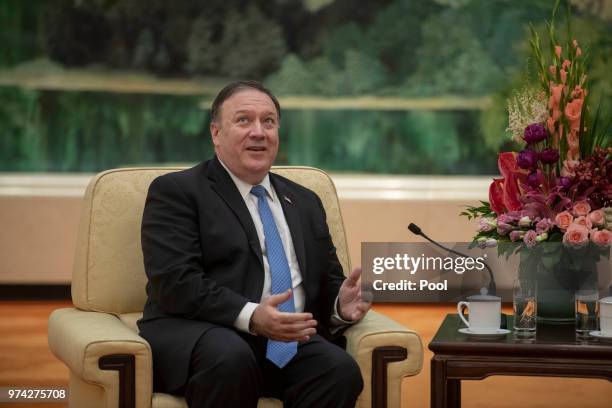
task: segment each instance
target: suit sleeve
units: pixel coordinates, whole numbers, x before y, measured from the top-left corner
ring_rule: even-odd
[[[155,179],[149,189],[143,215],[141,235],[145,271],[149,280],[149,301],[156,302],[163,312],[170,315],[202,320],[231,327],[248,300],[230,289],[217,285],[214,280],[208,278],[203,268],[197,207],[194,199],[187,196],[170,174]]]

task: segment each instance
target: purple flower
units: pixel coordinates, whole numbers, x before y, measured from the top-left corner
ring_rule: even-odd
[[[494,219],[485,217],[482,217],[478,219],[478,226],[477,231],[480,232],[488,232],[493,230],[496,228],[496,224]]]
[[[499,235],[506,235],[511,231],[515,228],[511,225],[506,223],[501,222],[500,223],[498,218],[498,220],[497,231]]]
[[[559,185],[564,189],[567,190],[572,186],[573,182],[571,178],[562,176],[558,180]]]
[[[523,241],[529,249],[535,246],[537,242],[536,240],[537,238],[537,234],[534,230],[530,230],[525,233],[525,234],[523,238]]]
[[[536,143],[546,139],[547,135],[546,130],[541,124],[531,124],[525,128],[523,137],[525,141],[529,144]]]
[[[550,219],[546,218],[545,218],[541,220],[536,224],[536,233],[539,235],[543,233],[548,232],[554,225],[554,224]]]
[[[522,240],[524,236],[524,231],[515,230],[510,232],[509,236],[511,240],[511,241],[516,242],[514,241]]]
[[[538,188],[542,182],[542,178],[540,173],[538,172],[533,172],[528,175],[527,180],[528,185],[533,188]]]
[[[538,160],[538,153],[530,149],[525,149],[519,153],[517,159],[517,163],[519,167],[526,169],[531,169],[536,167]]]
[[[556,163],[559,159],[559,154],[558,150],[550,148],[548,148],[541,151],[539,157],[542,163],[547,164],[552,164]]]
[[[497,223],[504,223],[508,224],[513,223],[518,221],[520,217],[520,215],[515,212],[509,212],[507,213],[501,214],[497,219]]]

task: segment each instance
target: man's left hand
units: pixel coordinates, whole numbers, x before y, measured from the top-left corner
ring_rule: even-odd
[[[364,317],[365,315],[371,307],[371,303],[368,301],[363,299],[362,296],[359,280],[362,271],[360,266],[353,270],[349,276],[342,284],[339,291],[338,312],[342,319],[348,321],[357,321]]]

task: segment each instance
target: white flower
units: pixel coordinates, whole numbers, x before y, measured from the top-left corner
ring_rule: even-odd
[[[548,117],[548,110],[547,103],[545,96],[542,92],[538,92],[532,88],[526,87],[517,92],[509,99],[507,103],[509,118],[509,127],[505,130],[512,134],[512,139],[519,143],[524,144],[523,135],[526,127],[531,124],[538,123],[544,123]]]

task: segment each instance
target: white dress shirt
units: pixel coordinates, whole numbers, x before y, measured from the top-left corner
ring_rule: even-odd
[[[270,182],[269,175],[267,174],[260,184],[266,190],[268,203],[280,236],[291,273],[295,311],[299,313],[304,311],[305,301],[305,293],[302,283],[302,279],[291,235],[279,198]],[[265,244],[264,228],[259,215],[257,197],[250,192],[254,185],[243,181],[233,174],[223,162],[219,159],[238,189],[248,209],[256,229],[263,257],[264,271],[264,281],[262,299],[271,294],[271,277]],[[251,317],[258,305],[257,303],[247,302],[234,322],[234,326],[241,331],[249,332],[249,325]],[[353,323],[340,318],[337,312],[337,298],[334,304],[334,312],[330,322],[332,326],[337,327]]]

